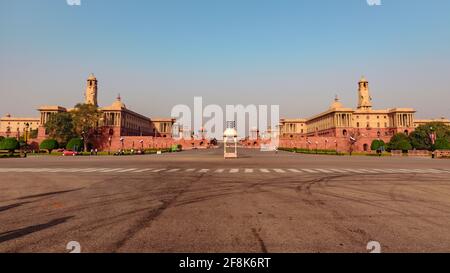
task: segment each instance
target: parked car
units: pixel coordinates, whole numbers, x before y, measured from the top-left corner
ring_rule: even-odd
[[[77,156],[79,153],[75,151],[69,150],[65,150],[62,155],[65,156]]]

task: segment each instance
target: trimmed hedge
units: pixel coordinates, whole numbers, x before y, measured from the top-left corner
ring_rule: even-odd
[[[84,146],[84,143],[82,139],[80,138],[73,138],[68,143],[67,142],[66,149],[74,151],[79,151],[83,150]]]
[[[59,148],[59,145],[57,141],[53,139],[45,139],[40,145],[40,149],[43,150],[47,150],[49,154],[54,150]]]
[[[17,149],[19,149],[19,142],[14,138],[5,138],[0,141],[0,150],[6,150],[10,152],[11,153],[15,153],[13,152]]]

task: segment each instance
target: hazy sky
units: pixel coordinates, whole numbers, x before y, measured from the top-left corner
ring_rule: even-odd
[[[59,105],[70,107],[83,100],[86,77],[93,71],[99,79],[99,105],[110,105],[119,92],[128,108],[152,117],[169,116],[171,108],[176,104],[193,104],[193,96],[202,96],[207,104],[279,104],[283,117],[307,117],[326,110],[337,93],[345,106],[354,107],[357,102],[357,82],[362,74],[369,79],[375,108],[402,107],[415,107],[418,111],[417,117],[450,117],[450,0],[382,0],[382,6],[369,6],[365,0],[81,0],[81,6],[68,6],[65,0],[0,0],[0,115],[37,116],[36,108],[40,105]]]

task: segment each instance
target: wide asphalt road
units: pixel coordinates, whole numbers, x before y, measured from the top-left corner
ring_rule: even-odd
[[[221,149],[158,155],[119,157],[30,157],[26,159],[0,159],[0,252],[67,252],[66,245],[73,240],[80,243],[82,252],[329,252],[367,252],[366,247],[369,241],[379,241],[382,252],[450,252],[450,161],[419,158],[321,156],[240,150],[241,158],[234,160],[223,160]]]

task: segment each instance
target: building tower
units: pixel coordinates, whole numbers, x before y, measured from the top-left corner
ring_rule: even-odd
[[[95,106],[98,107],[97,97],[98,91],[98,82],[94,74],[90,74],[90,75],[87,80],[87,85],[85,95],[85,104],[90,104]]]
[[[358,109],[363,110],[371,110],[372,108],[372,97],[370,96],[369,87],[369,82],[365,79],[364,75],[359,82],[358,94],[359,96],[358,105]]]

